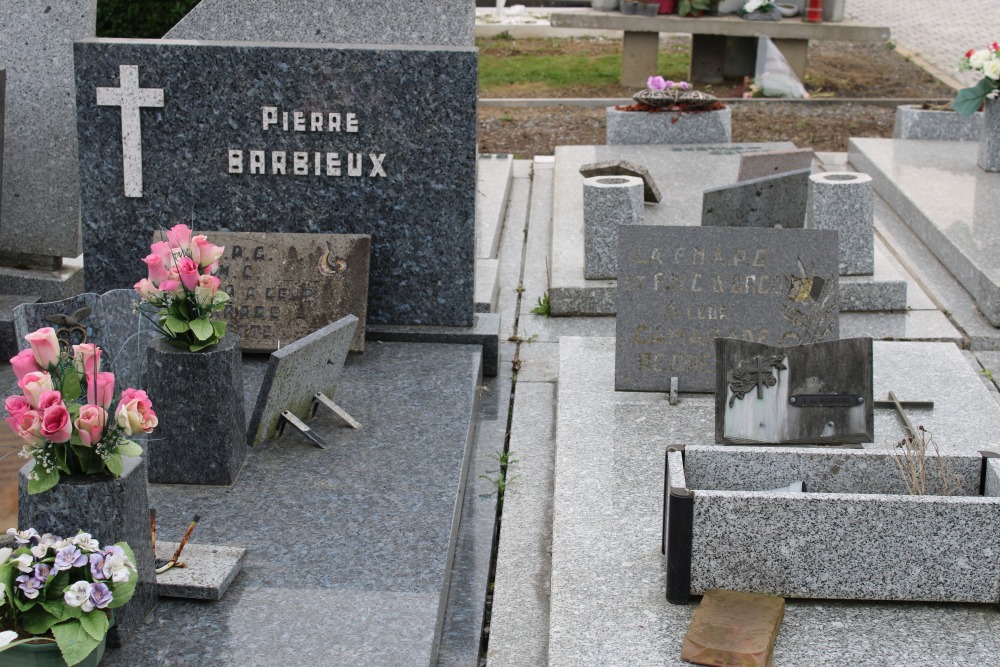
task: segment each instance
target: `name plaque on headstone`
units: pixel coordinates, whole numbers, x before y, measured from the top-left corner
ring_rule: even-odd
[[[716,442],[731,444],[815,444],[838,445],[872,442],[874,436],[872,338],[836,340],[788,347],[778,347],[745,341],[719,338],[715,341],[717,369],[716,392]]]
[[[80,148],[82,221],[88,287],[98,291],[135,283],[121,268],[123,258],[146,256],[146,239],[181,219],[210,235],[215,231],[368,234],[372,239],[368,319],[376,324],[472,325],[474,295],[477,53],[473,48],[423,47],[379,47],[92,39],[75,42],[77,121]]]
[[[615,388],[620,391],[669,391],[671,377],[677,377],[681,392],[713,392],[715,388],[715,338],[734,338],[775,345],[791,345],[836,339],[839,333],[837,235],[824,230],[649,226],[624,226],[620,231],[617,301]]]
[[[210,242],[226,248],[219,267],[220,288],[232,297],[221,314],[231,332],[239,334],[243,351],[272,352],[348,315],[355,315],[359,321],[351,345],[351,351],[363,352],[369,273],[371,237],[366,235],[213,232],[208,234]]]

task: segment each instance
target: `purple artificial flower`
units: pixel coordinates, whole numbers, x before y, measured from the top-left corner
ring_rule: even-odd
[[[35,565],[34,572],[34,577],[40,581],[44,583],[51,573],[51,568],[48,564],[44,563],[40,563]]]
[[[35,599],[38,595],[44,583],[30,575],[21,575],[15,579],[19,584],[18,588],[23,592],[24,596],[28,599]]]
[[[95,580],[105,579],[103,571],[105,564],[105,551],[99,551],[101,552],[94,553],[89,556],[90,569],[92,575]]]
[[[111,591],[106,584],[100,583],[94,583],[90,589],[90,602],[93,608],[105,609],[113,598]]]
[[[677,82],[677,87],[681,90],[686,90],[690,88],[691,87],[689,83],[682,81],[678,83]]]
[[[648,88],[654,90],[663,90],[669,86],[669,82],[665,81],[662,76],[652,76],[648,78],[647,83]]]
[[[52,568],[52,573],[69,569],[73,567],[79,567],[87,564],[87,557],[81,553],[81,551],[73,545],[67,545],[56,552],[55,561]]]
[[[35,529],[31,528],[23,531],[19,531],[14,528],[10,528],[6,532],[14,537],[15,541],[20,545],[28,544],[39,537],[39,535]]]

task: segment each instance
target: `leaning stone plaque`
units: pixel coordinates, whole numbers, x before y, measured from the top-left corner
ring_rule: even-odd
[[[222,288],[232,297],[221,315],[232,331],[239,334],[243,351],[270,352],[289,344],[349,314],[359,319],[350,350],[363,353],[367,305],[371,236],[365,235],[283,233],[210,232],[211,243],[227,248],[218,268]]]
[[[302,421],[307,418],[316,394],[321,393],[332,399],[359,319],[349,315],[271,354],[267,369],[247,431],[247,440],[251,445],[276,434],[283,412],[287,411]]]
[[[839,333],[837,235],[824,230],[708,227],[624,226],[620,231],[617,303],[615,388],[620,391],[669,391],[671,378],[676,377],[681,392],[715,392],[715,338],[734,338],[774,345],[791,345],[836,339]]]
[[[872,442],[874,435],[872,365],[872,338],[861,338],[830,341],[787,347],[778,347],[740,340],[719,338],[716,342],[716,442],[727,444],[803,444],[836,445]]]

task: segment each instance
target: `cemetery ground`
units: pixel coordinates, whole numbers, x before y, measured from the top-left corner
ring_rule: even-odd
[[[804,83],[812,98],[808,101],[757,100],[733,103],[733,141],[788,141],[820,151],[846,151],[848,137],[891,137],[896,102],[875,103],[871,100],[946,100],[953,91],[895,50],[891,44],[815,41],[810,44],[808,75]],[[519,59],[521,64],[507,66],[510,71],[521,71],[518,83],[495,82],[482,77],[479,98],[628,98],[636,90],[617,84],[620,39],[478,39],[482,61],[492,58]],[[488,153],[512,153],[519,158],[553,154],[556,145],[599,145],[605,143],[605,114],[603,106],[494,106],[479,105],[479,150]],[[661,43],[661,74],[668,78],[683,79],[687,70],[688,39],[674,36]],[[743,81],[729,81],[725,85],[696,87],[723,98],[740,98],[744,89]],[[565,67],[546,81],[540,80],[545,67],[536,62],[541,56],[564,59]],[[580,71],[571,59],[584,57],[590,65],[585,84],[571,77]]]

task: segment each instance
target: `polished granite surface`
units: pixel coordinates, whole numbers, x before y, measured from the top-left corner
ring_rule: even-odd
[[[359,432],[322,413],[311,425],[333,444],[323,451],[290,429],[283,437],[253,447],[238,482],[232,486],[150,485],[150,502],[158,511],[158,534],[162,540],[178,540],[195,512],[202,515],[193,542],[248,548],[247,561],[222,601],[209,603],[164,599],[122,650],[109,650],[102,664],[111,667],[194,665],[428,665],[434,657],[451,563],[449,554],[458,532],[455,511],[466,481],[463,461],[473,433],[481,383],[480,346],[391,343],[371,343],[363,356],[350,356],[335,398],[339,404],[365,426]]]

